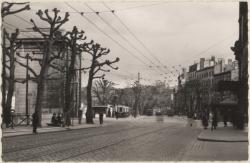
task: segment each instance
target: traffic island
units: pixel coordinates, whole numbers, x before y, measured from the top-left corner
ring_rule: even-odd
[[[198,135],[197,139],[201,141],[205,141],[220,142],[248,142],[248,131],[247,129],[243,130],[239,130],[232,127],[219,127],[215,130],[211,130],[210,128],[205,130],[205,129]]]

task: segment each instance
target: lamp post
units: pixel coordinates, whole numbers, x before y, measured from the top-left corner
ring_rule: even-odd
[[[28,108],[29,110],[28,105],[28,95],[29,81],[29,75],[28,71],[29,61],[29,53],[27,53],[26,58],[26,66],[27,64],[26,69],[26,97],[25,101],[26,109],[26,113],[27,125],[29,125],[29,113]]]

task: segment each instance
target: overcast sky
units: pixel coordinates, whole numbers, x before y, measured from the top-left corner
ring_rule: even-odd
[[[17,26],[22,30],[32,25],[22,19],[29,21],[31,17],[42,27],[46,27],[46,24],[41,22],[35,14],[38,9],[52,9],[56,7],[63,12],[70,12],[70,20],[62,27],[66,30],[71,30],[73,26],[76,26],[84,31],[89,40],[92,39],[111,50],[109,57],[112,60],[119,56],[120,62],[116,64],[120,69],[107,74],[106,78],[118,84],[118,87],[123,87],[128,85],[137,79],[137,73],[140,72],[141,76],[141,83],[146,84],[153,83],[157,80],[164,80],[171,85],[176,84],[177,77],[182,67],[186,68],[195,61],[198,61],[200,57],[209,57],[213,55],[219,58],[234,58],[233,54],[230,48],[238,37],[238,2],[186,2],[156,1],[117,1],[105,1],[106,6],[101,2],[87,2],[87,4],[82,1],[71,1],[66,3],[58,1],[42,2],[31,2],[31,10],[16,14],[23,19],[13,16],[8,16],[5,20],[6,23]],[[86,12],[84,15],[101,29],[105,34],[98,30],[75,10],[82,12]],[[131,32],[143,43],[144,47],[128,31],[124,24],[128,27]],[[88,13],[92,11],[91,8],[95,11],[102,11],[99,16],[94,13]],[[84,62],[86,66],[89,57],[86,54]],[[115,11],[116,16],[111,12],[105,12],[109,11],[108,7]],[[119,45],[110,39],[109,37],[119,43]],[[6,28],[12,28],[8,24]],[[116,31],[109,27],[112,26]]]

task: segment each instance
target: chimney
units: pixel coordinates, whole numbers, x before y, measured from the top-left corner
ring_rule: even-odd
[[[209,61],[209,66],[214,66],[215,64],[215,56],[211,56],[211,59]]]
[[[215,62],[215,56],[211,56],[211,61]]]
[[[221,72],[224,72],[225,66],[225,60],[223,59],[222,58],[220,63],[221,65]]]
[[[205,58],[200,58],[200,69],[204,69]]]

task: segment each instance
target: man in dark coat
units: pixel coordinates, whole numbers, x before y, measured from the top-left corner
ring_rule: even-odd
[[[100,112],[99,117],[100,124],[103,124],[103,113],[101,113]]]
[[[217,113],[218,112],[214,111],[212,119],[212,126],[211,130],[215,130],[217,126]]]
[[[80,108],[78,111],[78,123],[81,124],[82,116],[83,112]]]
[[[35,111],[32,115],[32,119],[33,133],[35,133],[36,135],[37,131],[35,130],[37,130],[38,122],[39,116],[38,118],[38,113],[36,112]]]

